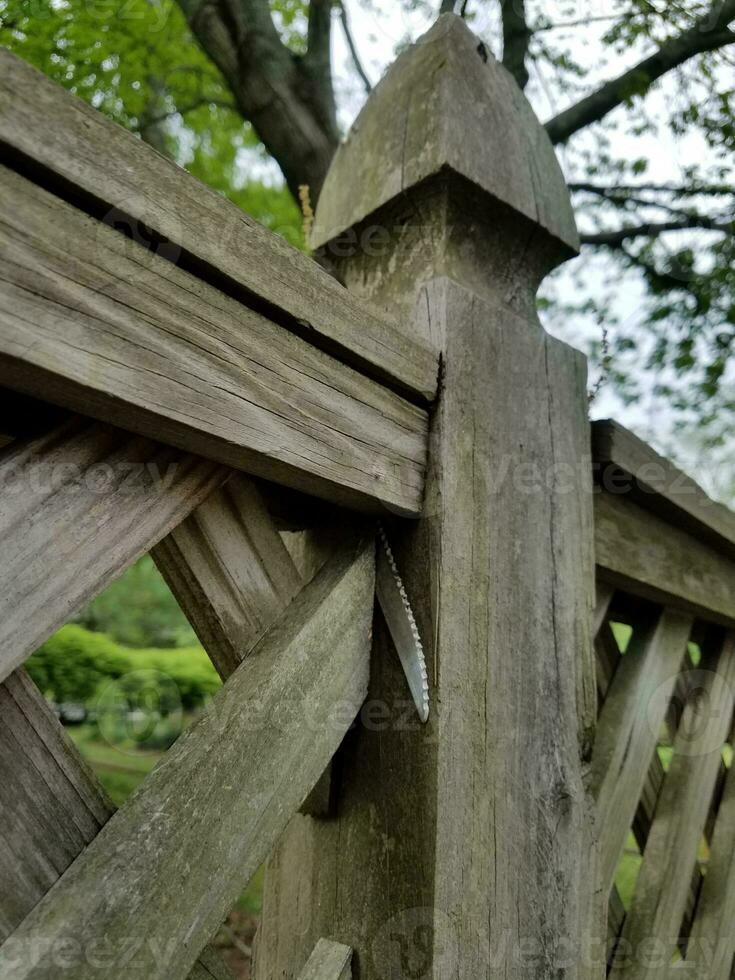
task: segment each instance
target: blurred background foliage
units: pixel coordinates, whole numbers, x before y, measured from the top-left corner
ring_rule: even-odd
[[[52,79],[146,141],[298,247],[303,247],[300,212],[249,123],[243,120],[219,72],[194,39],[178,4],[168,0],[0,0],[0,42],[48,75]],[[304,5],[287,2],[279,6],[284,25],[295,22]]]

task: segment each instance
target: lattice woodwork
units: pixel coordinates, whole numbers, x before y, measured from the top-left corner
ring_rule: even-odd
[[[734,967],[735,941],[732,918],[735,907],[735,778],[729,769],[735,704],[735,633],[724,628],[695,621],[690,615],[630,597],[601,584],[595,616],[599,719],[592,763],[593,786],[599,809],[602,885],[609,893],[608,936],[610,942],[609,975],[625,980],[693,976],[715,980],[728,980]]]

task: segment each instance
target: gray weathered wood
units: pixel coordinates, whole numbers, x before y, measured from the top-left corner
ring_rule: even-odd
[[[235,670],[245,655],[301,588],[303,581],[267,512],[258,490],[251,479],[235,473],[224,487],[213,494],[152,550],[154,560],[222,677],[226,678]]]
[[[1,681],[60,626],[202,502],[230,474],[226,468],[113,427],[74,417],[44,436],[25,441],[17,440],[0,456],[0,483],[4,487],[0,507],[0,552],[2,556],[3,588],[0,594],[0,677]]]
[[[691,617],[672,611],[664,611],[655,626],[647,631],[636,630],[626,653],[621,659],[605,699],[598,722],[592,765],[592,786],[597,802],[599,818],[601,886],[606,893],[610,891],[618,863],[644,788],[668,706],[684,657],[692,625]]]
[[[0,943],[14,930],[107,821],[115,809],[29,677],[20,669],[0,684],[0,849],[3,872],[0,894]]]
[[[426,412],[324,353],[204,282],[6,169],[0,168],[4,204],[0,221],[0,383],[267,478],[355,505],[416,513],[420,510],[427,428]]]
[[[628,980],[650,980],[667,977],[671,960],[679,938],[698,850],[719,768],[722,748],[730,729],[735,701],[735,641],[731,633],[721,649],[715,648],[704,651],[700,667],[703,698],[691,698],[686,705],[674,747],[674,755],[664,783],[647,843],[633,898],[622,933],[627,953],[624,961],[613,970],[613,975]]]
[[[602,582],[597,582],[596,589],[596,601],[592,627],[593,633],[593,637],[597,635],[606,618],[608,610],[614,594],[614,588],[606,583]]]
[[[604,941],[602,898],[597,892],[592,803],[584,788],[585,761],[591,748],[596,702],[591,639],[594,578],[590,477],[580,462],[589,457],[584,358],[543,334],[534,312],[533,293],[543,274],[570,250],[560,242],[569,208],[538,226],[516,203],[525,192],[502,181],[524,180],[532,163],[498,174],[494,149],[472,137],[477,118],[495,118],[493,146],[523,144],[527,115],[505,105],[496,67],[483,67],[477,40],[459,20],[445,20],[391,69],[341,151],[338,174],[353,173],[350,201],[329,175],[322,194],[317,234],[334,235],[365,214],[365,224],[397,229],[385,255],[339,258],[327,242],[324,249],[349,287],[378,302],[392,301],[418,331],[441,344],[444,371],[439,402],[434,413],[425,505],[421,520],[391,527],[391,539],[427,652],[432,705],[428,726],[418,724],[394,650],[378,615],[369,696],[357,727],[342,747],[336,820],[294,819],[268,865],[257,969],[258,980],[297,976],[319,936],[327,935],[354,948],[361,980],[383,980],[412,972],[423,977],[552,976],[563,979],[604,976],[604,954],[595,966],[580,948],[593,937]],[[461,153],[436,161],[437,143],[449,132],[466,132],[467,167]],[[535,192],[553,196],[560,180],[553,157]],[[443,173],[414,187],[419,151]],[[534,949],[532,967],[518,961],[520,948]],[[450,122],[445,92],[458,96]],[[392,140],[399,120],[407,141]],[[558,955],[570,946],[580,949],[579,957]],[[372,210],[401,189],[401,198]],[[475,186],[454,176],[456,165]]]
[[[602,420],[592,423],[593,459],[598,480],[610,490],[625,496],[692,534],[697,538],[708,542],[731,557],[735,557],[735,513],[722,504],[711,499],[699,485],[631,432],[613,420]]]
[[[640,507],[625,497],[607,493],[595,495],[595,553],[599,571],[609,583],[648,599],[677,606],[713,621],[728,624],[735,623],[735,564],[708,544]]]
[[[189,975],[188,980],[233,980],[233,975],[220,953],[215,947],[210,945],[202,953]]]
[[[0,971],[5,980],[57,978],[53,947],[68,937],[86,951],[93,942],[114,953],[126,937],[145,937],[134,964],[150,980],[176,980],[187,975],[199,953],[328,762],[362,702],[366,691],[374,583],[373,543],[345,547],[299,595],[213,699],[203,717],[181,737],[133,797],[121,808],[0,950]],[[109,963],[104,974],[87,959],[75,967],[75,980],[111,975]],[[30,951],[41,952],[36,965],[30,961]]]
[[[672,970],[670,980],[680,977],[695,977],[699,980],[729,980],[735,951],[735,932],[732,925],[735,920],[735,769],[730,769],[716,821],[707,870],[690,935],[683,969]]]
[[[321,938],[316,945],[304,968],[299,975],[299,980],[350,980],[352,973],[351,969],[352,951],[349,947]]]
[[[453,14],[440,17],[432,29],[398,59],[363,109],[353,129],[335,155],[320,196],[312,238],[314,245],[323,245],[420,182],[452,169],[567,245],[570,253],[580,245],[568,193],[552,148],[514,79],[488,52],[478,53],[479,42]],[[363,147],[381,146],[381,152],[362,152]],[[502,138],[488,140],[489,132],[502,133]]]
[[[223,488],[213,494],[151,551],[156,564],[223,679],[228,677],[306,582],[310,581],[337,547],[344,534],[336,535],[334,528],[326,527],[306,532],[279,533],[267,509],[261,493],[253,480],[235,473]],[[302,812],[321,817],[330,816],[333,789],[331,763],[303,802]]]
[[[148,241],[151,229],[170,241],[161,251],[180,263],[195,267],[199,276],[218,282],[224,279],[243,292],[245,299],[298,330],[400,388],[432,399],[437,387],[438,355],[385,313],[348,292],[314,262],[141,141],[69,93],[5,49],[0,49],[0,141],[43,167],[62,192],[112,223]],[[21,172],[31,169],[21,160],[17,162]]]
[[[109,820],[115,808],[73,743],[28,675],[22,669],[13,673],[0,687],[0,866],[2,873],[0,896],[0,944],[11,934]],[[230,975],[223,963],[219,973],[213,969],[220,959],[211,947],[204,950],[189,980],[229,980]]]

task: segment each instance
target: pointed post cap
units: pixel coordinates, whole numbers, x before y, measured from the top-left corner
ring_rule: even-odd
[[[453,171],[538,225],[574,253],[580,245],[566,184],[549,137],[511,75],[500,65],[459,16],[444,13],[417,42],[401,54],[372,93],[345,140],[338,149],[326,177],[317,208],[311,241],[315,248],[326,244],[413,186],[443,171]]]

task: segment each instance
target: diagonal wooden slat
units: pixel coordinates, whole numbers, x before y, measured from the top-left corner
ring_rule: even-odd
[[[732,925],[735,920],[735,769],[730,768],[715,825],[707,871],[689,938],[684,970],[672,971],[671,980],[678,976],[695,977],[699,980],[729,980],[731,967],[735,953],[735,932]]]
[[[13,673],[0,687],[0,866],[2,873],[0,895],[0,944],[14,931],[113,815],[115,808],[43,697],[23,669]],[[228,980],[232,976],[213,949],[205,950],[190,976],[190,980]]]
[[[213,494],[151,551],[158,568],[190,621],[222,678],[228,678],[255,643],[307,581],[311,579],[337,546],[334,531],[328,526],[311,531],[286,534],[287,544],[278,531],[255,482],[242,474],[234,474],[225,486]],[[333,785],[329,766],[304,802],[302,811],[313,816],[327,816],[331,811]]]
[[[220,953],[215,947],[210,945],[202,953],[189,975],[188,980],[233,980],[233,975]]]
[[[632,831],[642,853],[645,847],[665,775],[658,753],[654,751],[641,793],[632,824]],[[621,657],[609,624],[599,631],[596,640],[598,688],[603,701]],[[613,885],[610,895],[608,918],[609,932],[619,933],[624,916],[621,903]],[[686,914],[689,920],[694,913],[701,880],[701,873],[697,867],[694,873],[687,903]],[[685,683],[680,674],[674,688],[674,696],[685,700]],[[645,619],[637,618],[638,629],[644,629]],[[675,725],[669,729],[673,737],[676,731]]]
[[[421,508],[428,429],[428,413],[175,265],[0,166],[4,206],[0,218],[0,383],[266,478],[354,506],[416,514]]]
[[[7,447],[0,458],[0,484],[4,489],[0,506],[0,551],[2,555],[3,587],[0,597],[0,680],[4,679],[57,628],[182,520],[229,476],[229,469],[103,424],[74,417],[44,436]]]
[[[598,581],[596,587],[596,603],[593,616],[592,635],[596,637],[605,620],[615,591],[613,587],[607,583]]]
[[[319,939],[312,953],[299,976],[299,980],[350,980],[352,973],[351,965],[352,957],[352,949],[345,945],[324,939]]]
[[[592,761],[592,784],[598,806],[601,849],[601,887],[609,892],[624,843],[631,826],[656,746],[661,727],[684,655],[693,620],[686,614],[665,610],[653,628],[647,631],[636,630],[625,655],[621,659],[604,702],[599,720]]]
[[[674,756],[665,780],[648,839],[632,903],[625,921],[622,937],[629,955],[624,964],[612,972],[625,980],[650,980],[666,976],[671,958],[678,943],[700,842],[719,768],[722,748],[730,728],[735,702],[735,637],[730,633],[723,645],[710,647],[704,651],[700,666],[702,697],[688,699],[674,745]],[[656,944],[656,956],[646,955],[652,944]]]
[[[151,551],[156,564],[222,677],[226,678],[234,671],[249,650],[302,587],[302,579],[269,515],[253,481],[241,474],[234,474],[226,485],[214,493]]]
[[[6,158],[12,157],[11,146],[21,156],[19,169],[52,183],[57,190],[100,216],[111,213],[116,223],[148,239],[161,236],[173,246],[165,251],[206,279],[238,286],[249,302],[298,331],[338,351],[341,358],[352,361],[397,386],[429,399],[435,394],[438,381],[438,354],[377,306],[349,292],[317,264],[208,187],[81,100],[73,96],[6,49],[0,49],[0,138]]]
[[[13,931],[113,814],[114,808],[29,677],[21,670],[11,675],[0,687],[0,852],[4,870],[0,892],[0,942]]]
[[[174,980],[187,976],[202,945],[218,926],[244,884],[255,871],[336,750],[364,698],[367,688],[374,585],[373,543],[343,548],[289,606],[210,704],[204,716],[181,737],[135,795],[116,814],[11,937],[12,949],[0,948],[0,972],[5,980],[57,978],[52,953],[55,944],[71,936],[83,951],[96,942],[113,951],[126,936],[145,937],[138,964],[149,980]],[[101,976],[87,960],[75,967],[75,980]],[[23,952],[42,949],[35,965]]]

